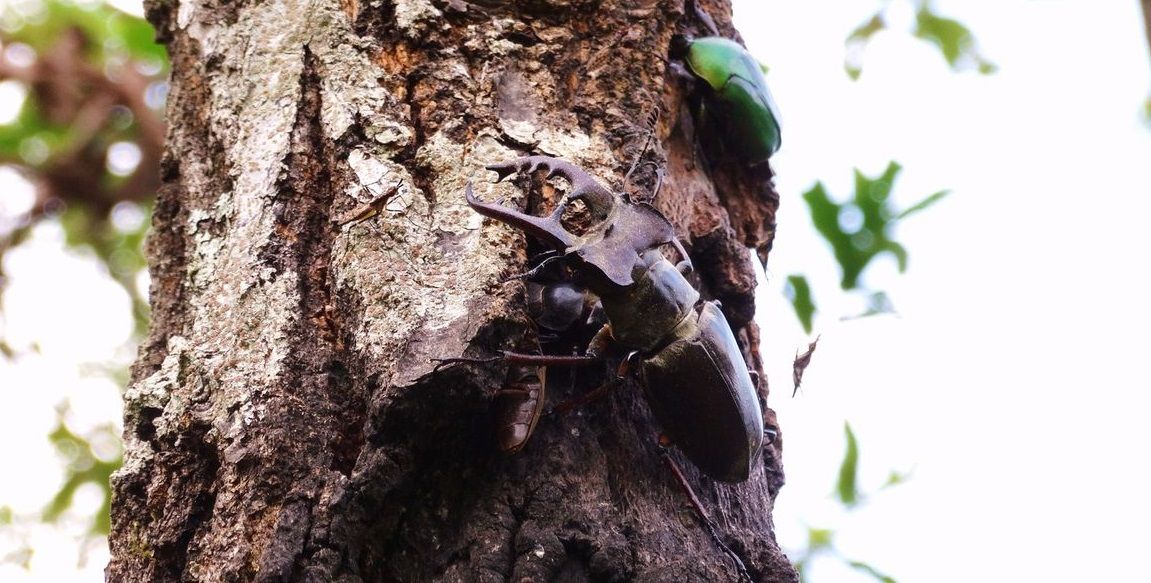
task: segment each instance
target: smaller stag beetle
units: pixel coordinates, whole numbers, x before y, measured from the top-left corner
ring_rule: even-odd
[[[691,263],[670,222],[652,206],[610,192],[581,169],[568,162],[542,155],[488,166],[501,180],[514,173],[547,170],[549,178],[557,175],[567,179],[572,187],[549,216],[539,217],[476,199],[469,183],[465,193],[468,204],[479,213],[526,231],[559,254],[547,261],[563,262],[573,275],[574,283],[598,297],[607,322],[591,342],[592,347],[618,346],[629,355],[626,361],[639,363],[629,368],[644,388],[652,410],[667,435],[701,471],[715,479],[728,482],[745,481],[764,441],[763,417],[755,387],[729,325],[715,302],[703,302],[684,275],[692,270]],[[590,225],[580,236],[567,231],[560,222],[568,205],[581,200],[590,217]],[[510,364],[572,364],[589,358],[505,353]],[[660,249],[669,244],[678,252],[680,263],[672,266]]]
[[[595,330],[603,324],[602,311],[594,295],[568,281],[526,281],[526,294],[527,312],[537,326],[537,333],[540,337],[537,348],[574,348],[578,345],[586,346]],[[513,454],[521,450],[529,439],[543,413],[548,368],[541,363],[510,363],[504,384],[496,394],[496,440],[498,448],[504,453]]]

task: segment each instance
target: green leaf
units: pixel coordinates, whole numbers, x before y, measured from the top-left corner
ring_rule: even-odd
[[[820,182],[802,196],[808,205],[816,230],[830,244],[841,271],[841,286],[845,291],[860,288],[859,279],[863,271],[876,255],[886,252],[894,254],[902,269],[906,268],[907,258],[906,250],[890,238],[888,232],[897,214],[890,205],[890,197],[893,186],[902,168],[893,160],[879,176],[872,179],[856,169],[854,173],[855,192],[852,199],[844,203],[837,203],[832,200]],[[847,233],[839,221],[844,211],[856,209],[861,217],[861,226]]]
[[[812,296],[811,289],[806,277],[800,274],[793,274],[788,277],[785,292],[791,302],[797,316],[804,328],[805,332],[810,333],[812,329],[813,319],[816,309]]]
[[[870,40],[874,34],[886,28],[886,23],[882,17],[882,12],[878,12],[851,32],[847,38],[848,43]]]
[[[882,291],[876,291],[871,293],[867,297],[867,306],[864,311],[856,315],[843,318],[845,320],[851,320],[869,317],[880,314],[889,314],[895,312],[894,306],[886,293]]]
[[[901,220],[909,216],[919,212],[935,204],[950,194],[950,190],[941,190],[930,195],[924,199],[899,213],[895,218]]]
[[[808,550],[809,554],[822,549],[826,549],[832,546],[834,535],[834,531],[829,529],[819,529],[808,527]]]
[[[908,261],[908,254],[904,246],[894,241],[886,241],[881,249],[895,256],[900,273],[906,272]]]
[[[146,20],[121,12],[117,10],[108,20],[108,26],[111,34],[122,40],[129,54],[138,59],[160,63],[166,67],[167,63],[166,49],[155,41],[155,30]]]
[[[887,27],[886,23],[882,17],[882,11],[879,11],[852,31],[845,41],[846,51],[844,62],[845,73],[853,80],[858,80],[862,71],[862,54],[865,47],[870,41],[873,35]]]
[[[121,466],[122,459],[119,453],[111,460],[100,459],[93,448],[92,440],[101,436],[94,434],[83,436],[77,435],[69,429],[64,421],[68,408],[66,404],[57,409],[57,426],[48,437],[65,463],[65,481],[51,500],[42,511],[42,519],[46,522],[57,522],[72,505],[75,494],[84,484],[94,484],[103,492],[102,503],[95,516],[90,528],[90,534],[105,535],[110,531],[110,504],[111,498],[110,475]],[[115,435],[110,425],[97,429],[97,433],[102,432],[111,434],[111,439],[115,440]]]
[[[867,564],[859,561],[847,561],[848,565],[857,570],[865,573],[873,577],[878,581],[885,583],[896,583],[896,580],[884,574]]]
[[[970,30],[958,21],[938,16],[932,12],[929,6],[925,3],[918,11],[916,17],[916,26],[914,32],[916,36],[934,44],[938,47],[949,64],[955,66],[962,53],[969,50],[974,40]]]
[[[844,425],[846,440],[846,452],[840,467],[836,490],[839,498],[845,507],[852,508],[860,502],[857,480],[859,451],[856,438],[849,424],[845,421]]]
[[[911,472],[899,472],[895,470],[892,470],[887,479],[881,487],[883,489],[899,485],[908,481],[911,477]]]
[[[853,246],[850,234],[844,232],[840,226],[839,219],[843,206],[831,200],[822,184],[817,182],[814,187],[802,195],[808,206],[810,215],[817,232],[830,244],[842,274],[841,284],[846,290],[854,285],[866,261]]]
[[[960,69],[967,60],[974,63],[980,73],[987,74],[993,73],[997,67],[979,54],[975,47],[975,37],[966,26],[956,20],[940,16],[931,11],[929,3],[923,3],[917,12],[913,35],[937,46],[952,69]]]

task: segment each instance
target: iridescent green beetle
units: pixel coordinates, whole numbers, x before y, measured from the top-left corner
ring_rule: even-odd
[[[730,153],[752,165],[768,160],[781,146],[780,118],[777,107],[765,80],[762,67],[741,45],[725,38],[712,36],[695,39],[678,38],[672,55],[682,59],[691,74],[705,83],[709,90],[704,104],[706,117],[715,119],[723,133]]]

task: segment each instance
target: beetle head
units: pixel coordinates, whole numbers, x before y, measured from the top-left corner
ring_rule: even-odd
[[[693,39],[691,35],[677,33],[672,36],[669,47],[669,55],[672,59],[681,61],[685,59],[688,53],[691,43]]]
[[[465,193],[468,204],[479,213],[520,229],[561,252],[572,267],[599,294],[628,287],[634,283],[633,271],[647,268],[644,252],[667,243],[678,243],[671,223],[653,207],[645,203],[631,203],[607,190],[581,169],[568,162],[544,156],[535,156],[506,163],[491,165],[487,168],[497,172],[500,180],[517,171],[548,170],[548,176],[561,175],[571,183],[571,190],[548,216],[541,218],[499,205],[476,200],[469,183]],[[577,235],[566,230],[561,222],[565,207],[575,200],[583,201],[594,221],[585,233]]]

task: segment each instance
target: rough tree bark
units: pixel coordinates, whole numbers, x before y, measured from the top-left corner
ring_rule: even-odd
[[[463,202],[464,184],[474,180],[479,196],[522,200],[523,188],[492,182],[483,165],[539,152],[572,160],[617,189],[654,126],[653,145],[632,188],[641,193],[654,184],[656,164],[667,171],[656,205],[673,221],[694,258],[704,296],[719,298],[753,368],[760,369],[752,314],[755,265],[746,249],[769,250],[777,201],[768,177],[721,160],[710,172],[698,154],[682,83],[668,72],[666,54],[672,34],[692,27],[682,1],[445,1],[151,0],[147,13],[173,57],[168,142],[149,250],[154,321],[126,396],[126,463],[114,480],[112,581],[720,581],[736,579],[732,563],[710,540],[657,455],[655,426],[641,392],[631,386],[568,416],[544,419],[523,453],[503,457],[492,447],[490,407],[505,370],[498,365],[457,367],[433,373],[431,358],[489,354],[532,335],[519,283],[498,283],[526,265],[525,236],[473,213]],[[760,582],[797,579],[775,540],[770,511],[783,479],[778,439],[741,485],[712,483],[676,454],[726,540]],[[394,186],[400,192],[377,219],[341,228],[334,221]],[[730,5],[720,0],[701,4],[730,36]],[[554,382],[552,401],[579,393],[582,382]],[[540,187],[527,202],[537,209]]]

